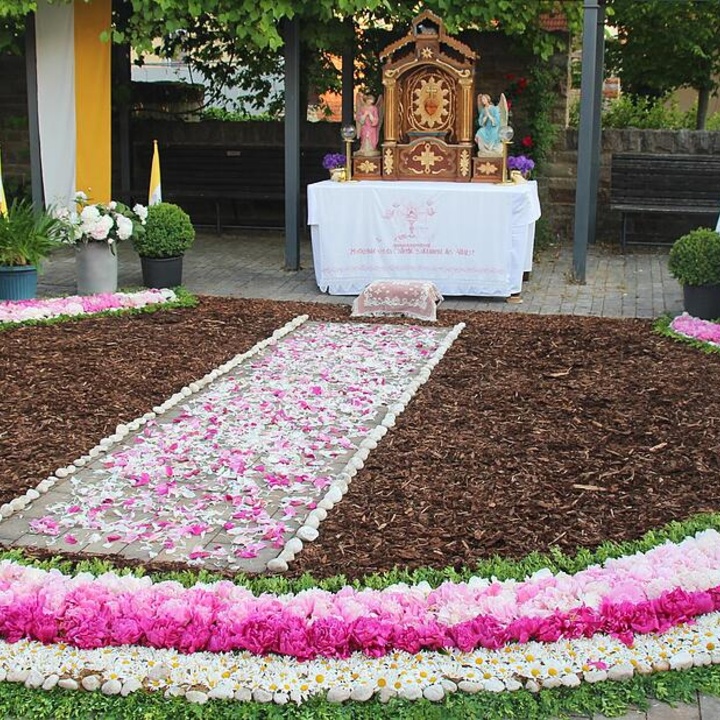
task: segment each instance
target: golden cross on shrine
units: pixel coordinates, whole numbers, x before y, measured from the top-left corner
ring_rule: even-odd
[[[442,160],[442,158],[434,153],[433,150],[429,144],[425,144],[423,150],[419,155],[415,155],[412,159],[419,161],[426,173],[430,172],[437,162]]]

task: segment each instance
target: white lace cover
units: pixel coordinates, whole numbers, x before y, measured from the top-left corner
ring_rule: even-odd
[[[443,301],[443,297],[435,285],[431,281],[409,280],[377,280],[366,286],[355,300],[352,309],[352,316],[402,316],[429,321],[436,321],[436,308]]]

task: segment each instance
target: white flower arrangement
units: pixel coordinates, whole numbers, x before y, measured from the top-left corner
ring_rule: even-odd
[[[75,198],[75,207],[54,209],[53,215],[61,222],[59,239],[66,244],[75,245],[81,242],[85,244],[89,242],[105,242],[114,250],[114,246],[122,240],[135,239],[142,235],[148,212],[145,206],[137,204],[131,209],[123,203],[112,201],[106,204],[99,203],[89,204],[87,194],[77,191]]]

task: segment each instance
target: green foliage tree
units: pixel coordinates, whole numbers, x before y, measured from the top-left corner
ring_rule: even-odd
[[[375,81],[378,65],[377,50],[406,31],[411,18],[424,7],[443,17],[449,31],[454,33],[464,30],[495,30],[516,38],[540,60],[547,60],[558,47],[561,39],[543,29],[542,16],[559,12],[566,14],[571,30],[580,27],[582,4],[548,0],[430,0],[425,3],[409,3],[398,0],[316,0],[311,3],[300,0],[124,0],[115,15],[112,40],[128,43],[140,53],[184,58],[217,89],[227,86],[237,87],[249,94],[256,106],[264,104],[271,91],[273,77],[282,72],[283,21],[298,17],[301,24],[303,78],[320,91],[337,88],[339,81],[338,73],[331,61],[331,55],[340,55],[350,42],[356,44],[357,57],[369,84]],[[0,0],[0,21],[19,22],[35,8],[35,0]],[[348,19],[352,19],[359,32],[353,37]]]
[[[609,21],[619,29],[617,39],[607,45],[608,65],[619,73],[625,88],[631,93],[648,97],[662,96],[684,85],[698,91],[697,129],[704,129],[711,94],[718,91],[720,71],[720,0],[610,0],[612,15]]]

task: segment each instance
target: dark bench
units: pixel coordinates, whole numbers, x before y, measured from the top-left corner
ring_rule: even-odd
[[[627,244],[627,216],[632,213],[660,213],[684,215],[699,215],[716,216],[720,210],[720,156],[701,155],[614,154],[612,158],[611,175],[610,209],[622,212],[622,229],[621,244],[624,251]]]
[[[254,210],[261,204],[272,204],[274,227],[282,227],[282,217],[285,188],[284,148],[256,146],[229,147],[202,145],[175,145],[159,143],[163,200],[186,206],[192,218],[192,206],[198,207],[198,203],[213,204],[216,228],[219,233],[222,228],[222,209],[229,205],[232,209],[233,227],[253,227],[258,225],[257,213],[253,215]],[[300,187],[302,196],[305,197],[307,184],[327,179],[327,171],[321,166],[326,149],[301,149]],[[140,181],[145,177],[149,178],[150,158],[136,158],[135,177]],[[139,181],[136,187],[143,187]]]

